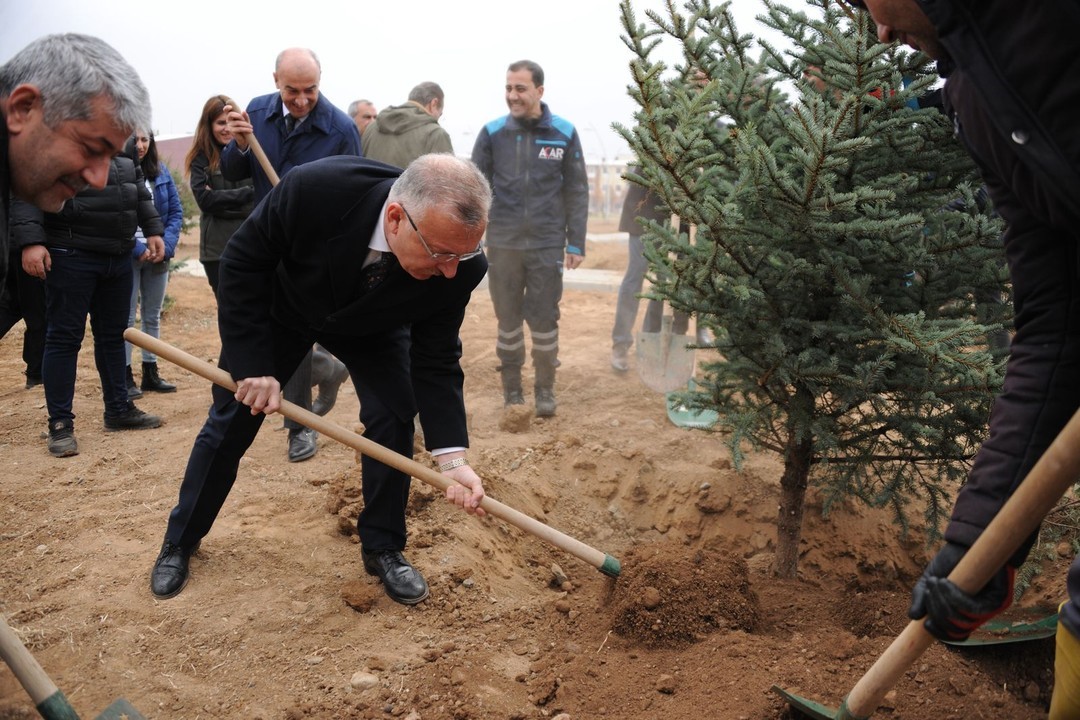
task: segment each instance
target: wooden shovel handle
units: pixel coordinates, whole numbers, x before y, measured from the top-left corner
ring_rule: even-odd
[[[0,616],[0,657],[11,668],[12,672],[29,695],[42,716],[48,720],[78,720],[78,716],[66,699],[33,656],[22,643],[11,627]]]
[[[974,593],[982,589],[1031,534],[1080,476],[1080,410],[1061,431],[1024,480],[950,574],[948,578],[965,592]],[[871,716],[887,693],[911,664],[933,643],[934,638],[924,627],[922,618],[911,622],[859,681],[845,699],[837,716],[838,720],[862,720]]]
[[[280,414],[336,440],[364,454],[410,475],[444,492],[455,483],[437,471],[344,428],[290,402],[281,400]],[[622,569],[618,560],[493,499],[486,495],[480,505],[486,512],[567,552],[595,567],[606,575],[617,577]],[[227,389],[235,391],[236,384],[227,372],[134,328],[128,328],[124,334],[126,340]]]
[[[248,133],[246,137],[252,151],[256,156],[257,160],[273,186],[276,186],[280,181],[279,177],[260,143],[254,133]]]

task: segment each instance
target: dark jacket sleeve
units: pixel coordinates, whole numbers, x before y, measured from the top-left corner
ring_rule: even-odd
[[[220,165],[223,176],[230,180],[236,181],[251,177],[252,173],[251,161],[248,156],[251,152],[246,153],[242,152],[233,139],[221,150]]]
[[[16,198],[12,200],[10,221],[10,227],[12,242],[12,247],[21,249],[33,245],[43,245],[47,242],[44,224],[44,215],[42,210],[31,204]]]
[[[479,132],[472,153],[471,160],[488,180],[491,184],[494,172],[491,138],[486,127]]]
[[[579,134],[575,128],[563,162],[563,193],[567,224],[566,232],[568,252],[579,255],[585,255],[588,214],[589,190],[588,176]]]

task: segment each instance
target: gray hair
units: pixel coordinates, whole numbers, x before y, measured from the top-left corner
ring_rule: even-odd
[[[421,156],[410,163],[393,185],[388,199],[409,206],[417,216],[423,216],[429,210],[439,207],[448,207],[453,211],[455,219],[468,228],[481,228],[486,224],[492,200],[492,193],[488,181],[472,161],[446,153],[434,153]]]
[[[433,100],[438,100],[441,106],[444,101],[444,93],[441,87],[435,82],[426,81],[418,84],[409,93],[407,100],[416,102],[425,106]]]
[[[91,103],[102,95],[112,102],[112,116],[116,127],[131,132],[135,127],[151,127],[151,106],[149,94],[135,70],[115,49],[99,38],[82,34],[69,33],[44,36],[30,43],[0,68],[0,97],[6,98],[17,86],[34,85],[40,91],[44,122],[51,128],[65,121],[90,119],[92,112]]]
[[[374,107],[374,103],[372,101],[365,99],[359,99],[351,102],[347,109],[347,113],[350,117],[354,117],[358,112],[361,105],[369,104]]]

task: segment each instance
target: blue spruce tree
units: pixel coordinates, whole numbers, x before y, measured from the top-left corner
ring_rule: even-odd
[[[986,342],[1011,319],[999,223],[976,199],[977,174],[943,113],[926,105],[937,80],[927,57],[878,43],[868,13],[854,13],[834,0],[807,0],[802,12],[765,0],[760,21],[788,38],[791,48],[781,50],[764,41],[739,32],[727,4],[690,0],[677,9],[674,1],[639,24],[630,0],[621,5],[626,44],[632,52],[630,93],[638,105],[633,127],[616,126],[638,157],[644,182],[682,219],[681,231],[653,223],[644,231],[653,295],[707,323],[718,338],[696,389],[684,398],[689,406],[718,412],[717,425],[738,467],[747,450],[770,451],[782,457],[775,574],[795,576],[807,488],[818,487],[826,510],[848,498],[891,508],[899,528],[908,529],[912,507],[924,508],[924,522],[933,538],[983,436],[992,397],[1001,384],[1002,358]],[[692,242],[686,225],[697,226]],[[678,56],[670,65],[659,56]]]

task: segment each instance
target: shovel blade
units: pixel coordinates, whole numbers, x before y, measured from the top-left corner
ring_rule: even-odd
[[[950,645],[966,647],[1024,642],[1052,637],[1057,633],[1058,613],[1055,607],[1018,608],[1013,606],[1000,615],[981,626],[964,641],[942,641]]]
[[[671,333],[671,317],[665,315],[660,333],[638,332],[636,344],[636,365],[641,380],[651,389],[657,392],[666,393],[685,387],[694,374],[695,366],[695,353],[693,348],[687,347],[692,341],[688,335]]]
[[[666,397],[667,401],[667,412],[670,421],[677,426],[690,428],[705,429],[711,428],[719,420],[719,415],[715,410],[707,409],[693,409],[679,401],[678,392],[669,392]],[[687,391],[693,391],[696,386],[692,378],[687,385]]]
[[[786,700],[791,706],[801,713],[816,720],[837,720],[840,716],[838,711],[824,705],[800,696],[785,690],[777,685],[773,685],[771,689]]]
[[[97,716],[94,720],[147,720],[144,716],[130,704],[127,700],[121,698],[114,701]]]

